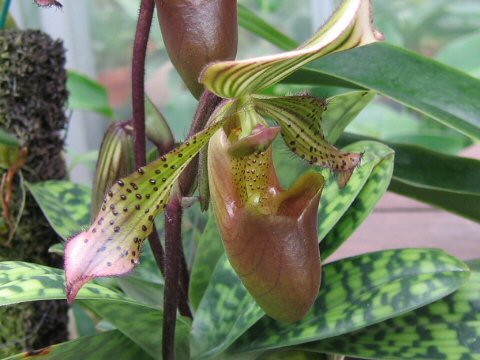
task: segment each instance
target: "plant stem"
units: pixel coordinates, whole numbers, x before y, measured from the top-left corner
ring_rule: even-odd
[[[165,272],[164,303],[163,336],[163,359],[170,360],[175,358],[175,342],[176,314],[179,298],[179,289],[180,259],[182,248],[181,235],[182,213],[182,208],[180,198],[176,193],[170,201],[166,209],[165,216],[165,226],[166,234],[165,247],[166,251]]]
[[[150,30],[153,18],[154,4],[154,0],[142,0],[136,32],[133,51],[132,66],[132,98],[133,124],[135,131],[135,154],[136,166],[139,167],[146,165],[146,146],[145,123],[145,98],[144,83],[145,71],[146,53]],[[149,238],[149,242],[156,261],[162,273],[165,274],[164,255],[164,251],[155,226],[153,226],[153,230]]]

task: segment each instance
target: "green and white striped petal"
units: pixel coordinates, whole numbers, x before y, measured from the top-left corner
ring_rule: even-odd
[[[262,57],[239,61],[229,61],[214,63],[206,67],[201,74],[199,81],[204,84],[207,89],[222,97],[229,98],[238,98],[249,94],[256,93],[278,82],[294,72],[301,67],[327,54],[365,45],[384,38],[372,25],[370,0],[345,0],[334,15],[330,19],[315,35],[302,46],[295,50],[275,55]]]
[[[323,114],[327,109],[328,105],[326,101],[309,95],[300,95],[298,96],[278,97],[256,96],[252,96],[252,100],[255,105],[256,110],[262,115],[267,116],[278,122],[282,128],[281,133],[286,143],[290,150],[313,165],[317,165],[322,167],[331,169],[335,174],[339,175],[339,182],[342,187],[346,185],[356,167],[360,164],[362,153],[342,152],[328,142],[324,136],[321,123]]]
[[[65,267],[66,271],[68,300],[72,302],[80,288],[90,280],[96,277],[115,276],[126,274],[132,271],[139,262],[141,247],[144,240],[150,234],[155,218],[166,206],[169,200],[171,192],[176,180],[186,166],[208,141],[213,134],[239,111],[233,105],[235,101],[225,101],[211,117],[209,127],[188,139],[185,143],[147,166],[140,168],[128,177],[118,180],[107,193],[99,213],[89,229],[77,235],[68,242],[65,251]]]

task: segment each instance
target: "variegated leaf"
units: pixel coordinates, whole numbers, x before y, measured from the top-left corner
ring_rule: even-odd
[[[335,173],[339,175],[339,182],[342,187],[346,185],[356,167],[357,167],[362,157],[362,153],[356,153],[342,152],[325,140],[321,122],[323,113],[327,110],[328,105],[326,101],[307,95],[300,96],[278,97],[256,96],[251,98],[258,112],[263,115],[270,117],[282,126],[282,135],[287,145],[292,151],[311,164],[331,169]]]
[[[65,279],[63,270],[53,268],[36,264],[14,261],[0,262],[0,306],[8,305],[30,301],[47,300],[66,299],[65,284]],[[124,295],[97,284],[88,284],[78,295],[78,299],[107,299],[112,302],[134,302]]]
[[[94,335],[83,337],[37,350],[30,351],[9,357],[3,360],[21,360],[25,359],[52,360],[71,360],[84,359],[107,360],[113,359],[120,360],[142,359],[146,360],[155,359],[150,356],[133,342],[117,330],[110,330]]]
[[[425,360],[436,359],[480,359],[480,261],[467,262],[473,272],[471,278],[454,293],[438,301],[402,316],[391,319],[353,333],[309,344],[301,345],[302,350],[321,352],[338,352],[360,358]]]
[[[229,98],[238,98],[249,94],[256,93],[276,83],[294,72],[301,67],[327,54],[364,45],[383,39],[382,35],[373,27],[371,16],[371,5],[369,0],[345,0],[334,15],[330,19],[313,37],[302,46],[295,50],[275,55],[239,61],[228,61],[215,63],[206,67],[200,76],[200,81],[211,91],[222,97]]]
[[[148,165],[139,169],[128,177],[118,180],[107,193],[100,212],[89,229],[77,235],[68,242],[65,251],[65,261],[68,301],[73,302],[78,291],[85,283],[96,277],[115,276],[131,272],[139,262],[141,246],[146,237],[150,234],[155,217],[165,208],[176,180],[183,170],[217,130],[238,111],[233,105],[235,101],[225,101],[214,113],[210,120],[211,126],[190,138],[182,145]]]
[[[367,180],[352,202],[349,201],[353,198],[350,193],[344,193],[344,189],[340,190],[332,187],[326,199],[324,204],[329,209],[322,209],[320,213],[319,219],[321,235],[321,251],[323,260],[327,258],[347,240],[350,236],[362,223],[371,212],[386,191],[390,182],[392,176],[394,163],[394,151],[383,144],[369,141],[362,141],[347,147],[352,150],[357,149],[364,149],[373,167]],[[321,220],[322,216],[329,220],[329,224],[322,224]],[[334,218],[337,218],[336,224],[331,228]],[[344,213],[339,219],[334,213],[338,214]],[[330,228],[327,234],[323,236],[328,227],[330,224]],[[331,215],[327,212],[333,208]]]
[[[265,314],[248,292],[231,266],[225,254],[219,260],[195,315],[191,332],[192,359],[207,359],[221,353]]]
[[[230,351],[235,353],[255,351],[290,346],[332,337],[350,332],[408,312],[435,301],[451,293],[461,286],[469,277],[470,273],[468,268],[464,263],[440,250],[434,249],[404,249],[376,252],[345,259],[325,265],[323,269],[323,283],[317,300],[311,312],[300,322],[289,325],[278,323],[265,316],[232,345]]]
[[[91,189],[89,187],[68,181],[44,181],[46,182],[27,183],[27,187],[34,197],[53,229],[65,240],[77,233],[88,226],[90,222]]]

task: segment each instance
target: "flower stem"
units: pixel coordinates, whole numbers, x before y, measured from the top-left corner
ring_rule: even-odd
[[[135,154],[136,166],[139,167],[146,165],[146,146],[145,123],[145,96],[144,85],[146,52],[153,15],[154,7],[154,0],[142,0],[140,10],[133,50],[132,67],[132,96],[133,124],[135,131]],[[165,260],[164,251],[155,226],[149,238],[149,242],[156,261],[162,273],[165,274]]]
[[[170,201],[165,212],[165,227],[166,233],[165,248],[166,252],[165,269],[164,306],[163,333],[163,359],[170,360],[175,358],[175,334],[176,312],[179,300],[179,294],[180,260],[182,249],[181,235],[182,213],[182,208],[180,198],[176,193]]]

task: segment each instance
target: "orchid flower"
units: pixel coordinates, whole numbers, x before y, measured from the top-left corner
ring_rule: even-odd
[[[202,72],[199,80],[207,89],[224,98],[209,120],[209,126],[176,149],[125,178],[118,180],[106,194],[100,212],[90,228],[74,237],[67,243],[65,264],[67,281],[67,298],[72,303],[83,284],[96,277],[123,275],[132,271],[139,262],[142,243],[151,231],[155,217],[165,208],[176,179],[196,154],[208,143],[208,174],[212,196],[212,202],[230,261],[247,288],[267,314],[281,321],[297,321],[309,310],[317,295],[320,283],[320,258],[317,235],[317,209],[324,181],[320,174],[306,173],[290,190],[282,191],[273,166],[271,143],[279,132],[291,150],[312,164],[328,168],[339,175],[340,185],[344,186],[361,160],[361,154],[341,152],[326,141],[322,131],[321,118],[328,105],[325,101],[311,96],[267,97],[258,93],[275,84],[301,67],[327,54],[367,44],[382,38],[372,25],[369,0],[346,0],[325,25],[308,41],[296,50],[275,55],[240,61],[228,61],[209,64]],[[279,127],[271,127],[263,117],[267,117],[278,123]]]

